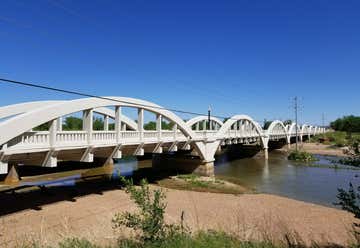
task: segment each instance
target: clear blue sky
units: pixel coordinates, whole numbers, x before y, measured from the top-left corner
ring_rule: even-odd
[[[334,1],[330,0],[308,1],[270,1],[193,1],[86,1],[52,0],[24,1],[2,0],[0,8],[0,77],[42,83],[57,87],[82,91],[92,94],[126,96],[147,99],[163,106],[205,113],[210,103],[214,114],[226,116],[238,113],[247,114],[258,120],[280,118],[293,118],[291,100],[296,94],[301,100],[300,122],[321,123],[321,113],[325,113],[327,121],[346,114],[360,114],[360,1]],[[73,96],[7,85],[0,83],[0,105],[32,100],[55,99],[71,99]]]

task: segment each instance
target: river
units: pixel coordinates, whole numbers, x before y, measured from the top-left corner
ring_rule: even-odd
[[[333,203],[337,201],[336,197],[338,188],[342,188],[347,189],[350,182],[356,183],[356,177],[360,176],[360,171],[353,168],[342,166],[335,168],[329,168],[335,166],[329,161],[335,157],[317,156],[319,160],[311,166],[305,163],[301,163],[287,160],[286,155],[279,151],[272,151],[267,162],[263,157],[244,158],[230,161],[226,153],[217,157],[215,164],[215,174],[218,175],[235,178],[245,186],[256,190],[256,192],[274,194],[299,200],[328,206],[335,207]],[[130,175],[139,168],[151,167],[151,160],[138,161],[135,159],[120,160],[112,167],[99,167],[91,169],[80,169],[72,171],[66,171],[53,174],[47,174],[40,176],[35,176],[23,177],[18,186],[24,187],[45,185],[48,186],[71,186],[76,187],[77,182],[95,175],[109,175],[113,177],[120,175]]]
[[[253,188],[258,192],[274,194],[308,202],[334,207],[333,203],[337,201],[336,197],[338,188],[348,189],[349,182],[356,182],[357,175],[360,175],[360,170],[355,170],[351,168],[343,166],[336,168],[329,168],[334,166],[330,160],[337,158],[317,155],[316,157],[320,160],[311,166],[305,163],[301,163],[287,160],[286,155],[278,151],[272,151],[269,156],[268,162],[262,158],[248,158],[228,161],[226,153],[219,157],[215,163],[215,174],[233,177],[237,178],[247,186]]]

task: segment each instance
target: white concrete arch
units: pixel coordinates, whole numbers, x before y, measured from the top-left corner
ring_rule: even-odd
[[[146,110],[161,115],[166,118],[175,123],[184,135],[190,139],[195,139],[196,135],[186,123],[179,117],[170,111],[164,109],[160,106],[150,102],[138,99],[123,97],[105,97],[108,99],[94,98],[86,98],[62,102],[34,109],[6,120],[0,123],[0,145],[4,144],[10,140],[26,132],[31,129],[49,121],[54,120],[62,116],[77,112],[109,106],[114,106],[131,107]],[[205,158],[206,156],[203,148],[198,146],[196,142],[194,144],[201,158]]]
[[[287,135],[287,129],[285,125],[284,125],[282,121],[276,120],[274,122],[273,120],[266,131],[268,136],[269,135]]]
[[[288,135],[291,135],[296,133],[296,129],[297,127],[298,135],[300,135],[300,130],[301,132],[300,126],[295,124],[295,123],[290,124],[292,125],[287,125],[288,129]]]
[[[12,117],[21,114],[46,106],[49,106],[58,104],[66,102],[67,101],[63,101],[57,100],[59,101],[38,101],[21,103],[17,104],[9,105],[2,107],[0,107],[0,119]],[[102,107],[94,109],[94,112],[104,115],[108,116],[113,119],[115,119],[115,111],[105,107]],[[137,125],[135,121],[124,115],[121,115],[122,121],[132,130],[137,130]]]
[[[235,115],[226,121],[217,133],[218,138],[219,137],[224,137],[227,131],[228,132],[232,128],[234,124],[240,121],[247,125],[248,126],[244,128],[249,128],[246,130],[251,130],[255,131],[258,136],[260,137],[262,145],[265,146],[267,145],[263,138],[263,131],[260,125],[256,122],[249,116],[245,115]],[[241,122],[239,126],[240,127],[241,126],[245,127],[244,126]]]
[[[208,116],[197,116],[193,118],[188,120],[186,123],[191,129],[193,126],[193,125],[197,124],[197,125],[204,122],[204,121],[208,121]],[[215,117],[211,116],[210,117],[210,121],[212,121],[218,125],[221,129],[221,127],[224,123],[219,119]]]
[[[28,111],[29,111],[33,110],[37,108],[42,108],[40,107],[56,104],[64,101],[35,101],[33,102],[27,102],[9,105],[1,107],[0,108],[0,119],[9,117],[24,113]]]
[[[305,135],[306,134],[309,132],[309,128],[310,126],[306,124],[303,124],[301,127],[301,134]]]

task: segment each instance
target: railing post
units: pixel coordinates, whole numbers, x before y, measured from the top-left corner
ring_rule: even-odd
[[[144,109],[140,108],[138,110],[138,130],[140,133],[140,141],[142,141],[144,137]]]
[[[121,117],[121,113],[122,111],[121,106],[116,106],[115,109],[115,124],[116,140],[117,144],[119,144],[121,140],[121,132],[122,126]]]
[[[156,117],[156,129],[158,137],[158,140],[161,141],[162,137],[162,116],[161,114],[157,114]]]
[[[108,131],[109,129],[109,117],[110,116],[106,115],[104,117],[104,131]]]
[[[92,140],[93,124],[93,109],[83,110],[83,130],[86,131],[87,131],[87,143],[90,144],[91,144]]]
[[[203,131],[206,131],[207,127],[206,129],[206,120],[205,120],[202,122],[203,126]]]
[[[196,131],[200,131],[199,130],[200,123],[198,121],[196,124]]]

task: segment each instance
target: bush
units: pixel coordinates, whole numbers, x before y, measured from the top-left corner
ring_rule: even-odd
[[[101,246],[97,246],[93,244],[89,241],[85,239],[73,238],[70,238],[66,239],[60,243],[59,244],[59,248],[98,248]]]
[[[164,218],[164,214],[166,207],[166,203],[164,203],[165,195],[160,188],[151,191],[147,182],[145,179],[141,180],[140,187],[135,187],[132,180],[128,180],[121,178],[126,187],[126,192],[130,194],[131,199],[135,202],[140,211],[139,213],[133,213],[127,212],[119,214],[116,214],[112,221],[114,228],[125,227],[131,228],[136,231],[140,231],[139,239],[142,241],[160,241],[178,231],[184,232],[183,225],[179,226],[165,224]]]
[[[338,189],[338,193],[337,198],[340,201],[334,204],[342,207],[342,209],[347,211],[353,213],[355,218],[360,219],[360,187],[356,187],[356,192],[352,184],[351,182],[349,185],[349,190],[347,191],[343,189]],[[353,223],[353,228],[354,236],[357,241],[357,244],[360,244],[360,224],[358,223]],[[360,246],[355,246],[358,247]]]
[[[289,154],[288,159],[291,160],[297,161],[308,162],[316,161],[317,159],[312,154],[302,151],[294,151]]]

